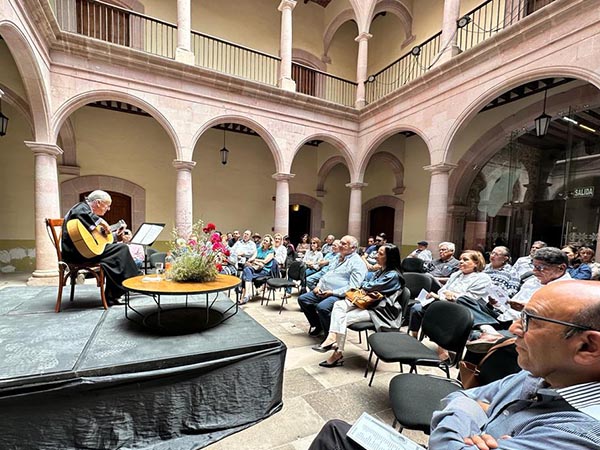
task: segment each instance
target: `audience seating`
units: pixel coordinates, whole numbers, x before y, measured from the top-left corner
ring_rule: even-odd
[[[387,363],[398,362],[402,371],[402,364],[408,364],[411,368],[410,372],[416,373],[418,365],[438,367],[446,372],[446,377],[450,377],[449,368],[453,366],[457,366],[462,357],[467,339],[473,325],[473,315],[469,309],[452,302],[442,301],[434,301],[427,309],[424,316],[422,326],[423,332],[433,343],[455,354],[449,361],[441,361],[436,351],[428,347],[420,341],[403,332],[374,333],[367,338],[371,348],[364,375],[366,379],[373,354],[375,354],[376,358],[369,385],[371,385],[380,359]]]
[[[389,396],[394,414],[394,427],[399,424],[400,431],[405,428],[421,431],[429,435],[432,416],[435,411],[440,409],[440,400],[452,392],[462,389],[462,385],[458,381],[430,375],[406,374],[401,374],[396,376],[390,381]],[[517,354],[513,345],[492,353],[480,366],[479,381],[482,386],[505,377],[520,370],[517,364]]]
[[[359,344],[362,344],[362,338],[361,334],[364,330],[365,334],[365,339],[367,346],[367,350],[370,350],[368,339],[368,331],[370,330],[375,331],[376,329],[372,321],[363,321],[354,323],[349,325],[348,328],[353,331],[358,332],[359,336]],[[400,314],[399,318],[404,314],[404,310],[410,298],[410,292],[405,286],[402,291],[398,291],[394,294],[395,298],[399,295]]]
[[[293,261],[287,266],[287,278],[277,277],[270,278],[265,282],[269,290],[266,299],[267,307],[271,297],[271,294],[273,297],[273,301],[275,301],[275,293],[277,290],[296,287],[300,290],[305,278],[306,265],[300,261]],[[282,295],[282,299],[279,314],[282,312],[284,304],[288,302],[286,297]],[[300,285],[298,287],[294,281],[299,281]],[[261,299],[261,305],[264,303]]]
[[[102,267],[96,263],[71,263],[67,262],[62,259],[61,243],[62,227],[65,219],[54,219],[46,218],[45,223],[47,232],[56,252],[58,261],[59,281],[56,305],[55,306],[55,312],[60,313],[63,288],[69,279],[71,284],[70,301],[74,301],[74,293],[77,276],[79,272],[91,274],[96,279],[96,283],[100,290],[100,296],[104,309],[108,309],[108,305],[104,293],[105,276]]]

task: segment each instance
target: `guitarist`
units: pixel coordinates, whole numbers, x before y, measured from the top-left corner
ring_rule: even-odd
[[[76,248],[67,230],[67,222],[73,219],[78,219],[87,230],[101,229],[105,233],[111,233],[110,226],[102,217],[110,208],[112,200],[107,192],[100,190],[95,190],[88,195],[85,200],[72,207],[65,216],[62,234],[62,255],[64,260],[71,263],[96,262],[100,264],[106,276],[105,296],[109,306],[123,304],[118,300],[125,292],[121,284],[126,279],[138,275],[138,270],[126,244],[120,243],[107,244],[102,254],[92,258],[83,257]],[[114,233],[116,238],[120,241],[124,227]]]

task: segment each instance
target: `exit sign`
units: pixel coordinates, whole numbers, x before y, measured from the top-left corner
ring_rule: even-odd
[[[594,186],[590,186],[586,187],[583,187],[574,189],[572,194],[572,198],[587,198],[594,197]]]

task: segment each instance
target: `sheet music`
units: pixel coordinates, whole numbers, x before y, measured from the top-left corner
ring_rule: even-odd
[[[157,223],[143,223],[132,238],[130,242],[133,244],[146,245],[152,245],[164,228],[165,224]]]
[[[366,450],[422,450],[424,448],[400,433],[390,426],[382,422],[369,414],[364,412],[351,428],[347,435],[351,439],[360,445]]]
[[[428,292],[424,289],[421,289],[416,299],[422,306],[425,306],[429,304],[435,300],[436,299],[432,297],[428,298],[427,297]]]

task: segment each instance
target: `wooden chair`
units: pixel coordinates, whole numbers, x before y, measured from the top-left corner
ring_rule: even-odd
[[[69,279],[71,283],[70,301],[74,300],[74,292],[77,275],[81,271],[91,274],[96,280],[97,285],[100,289],[101,298],[104,309],[108,309],[108,305],[104,293],[105,276],[101,266],[97,263],[71,263],[63,261],[61,249],[61,236],[64,219],[46,219],[45,221],[47,232],[55,248],[58,260],[59,278],[59,284],[55,312],[60,313],[63,288]]]

